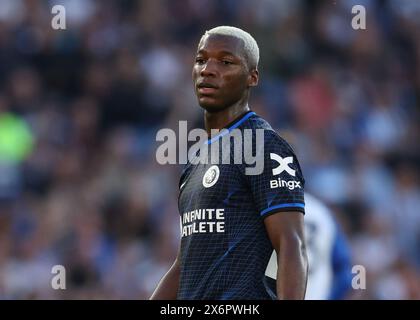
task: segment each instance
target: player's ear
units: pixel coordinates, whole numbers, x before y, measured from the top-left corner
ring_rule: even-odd
[[[254,87],[258,85],[259,75],[258,70],[255,68],[254,68],[249,71],[248,80],[248,87]]]

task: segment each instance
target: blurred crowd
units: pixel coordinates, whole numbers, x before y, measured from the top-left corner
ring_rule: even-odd
[[[57,1],[0,0],[0,299],[147,299],[175,257],[180,237],[177,203],[178,183],[181,165],[159,165],[155,159],[157,130],[164,128],[178,129],[178,121],[187,120],[190,129],[202,126],[202,113],[193,94],[191,71],[197,44],[204,31],[218,25],[234,25],[249,31],[260,45],[260,85],[252,94],[251,107],[292,144],[300,160],[306,180],[306,189],[332,207],[351,244],[353,263],[363,265],[367,272],[366,289],[350,292],[349,299],[420,299],[420,19],[420,0],[356,1],[264,0],[199,0],[121,1],[61,0],[66,10],[66,30],[53,30],[51,8]],[[364,4],[367,14],[367,30],[352,30],[352,8],[355,4]],[[66,290],[51,289],[53,265],[64,265],[66,272]]]

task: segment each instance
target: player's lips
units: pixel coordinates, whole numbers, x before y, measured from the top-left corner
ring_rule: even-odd
[[[211,94],[218,90],[219,88],[219,87],[211,83],[205,82],[200,82],[199,84],[198,82],[197,88],[198,92],[203,95]]]

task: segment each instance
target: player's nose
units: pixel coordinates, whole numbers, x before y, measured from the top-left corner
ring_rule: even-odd
[[[213,61],[209,60],[202,66],[200,73],[201,76],[204,77],[215,76],[217,73],[216,65]]]

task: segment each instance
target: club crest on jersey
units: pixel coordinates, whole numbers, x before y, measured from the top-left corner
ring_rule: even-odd
[[[203,185],[205,188],[209,188],[216,184],[216,183],[218,180],[220,173],[220,171],[217,165],[213,165],[207,170],[203,177],[203,182],[202,180]]]

